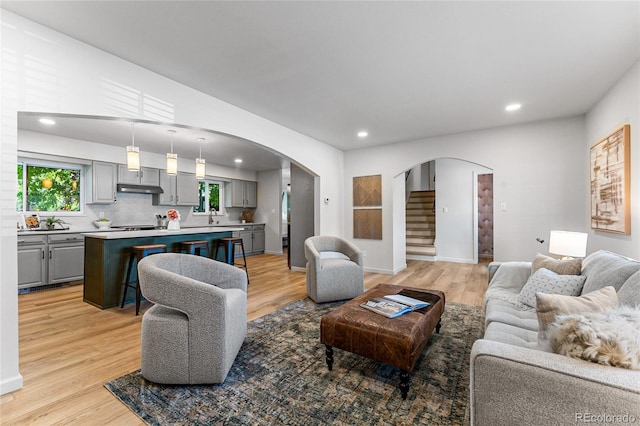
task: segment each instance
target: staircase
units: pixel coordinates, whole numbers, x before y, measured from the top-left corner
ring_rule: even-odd
[[[408,259],[425,260],[435,260],[436,252],[435,242],[436,234],[435,195],[435,191],[412,191],[406,205],[406,253]]]

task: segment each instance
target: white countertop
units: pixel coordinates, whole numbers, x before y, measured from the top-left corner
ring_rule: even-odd
[[[265,225],[265,223],[260,223],[250,222],[252,223],[248,223],[228,224],[222,224],[216,225],[214,226],[227,227],[239,227],[237,226],[243,227],[248,226]]]
[[[72,233],[74,234],[92,232],[112,232],[116,230],[114,229],[99,230],[94,227],[90,228],[85,228],[64,229],[48,230],[18,230],[17,233],[18,236],[27,235],[41,235],[64,234],[68,234]]]
[[[224,232],[241,231],[245,228],[239,227],[236,224],[236,227],[224,226],[208,226],[189,228],[183,228],[176,230],[169,230],[165,229],[161,230],[120,231],[100,232],[94,232],[82,233],[86,237],[104,239],[119,239],[143,237],[149,237],[175,235],[182,235],[206,233],[215,233]]]

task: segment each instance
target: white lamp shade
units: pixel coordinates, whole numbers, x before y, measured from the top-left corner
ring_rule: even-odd
[[[205,159],[203,158],[196,158],[195,163],[195,170],[196,178],[199,179],[205,179],[206,169]]]
[[[127,147],[127,167],[129,171],[140,171],[140,162],[139,147],[131,145]]]
[[[552,230],[550,231],[549,248],[549,252],[556,255],[581,258],[585,257],[588,234],[586,233],[564,231]]]
[[[177,154],[173,153],[167,153],[166,156],[167,160],[166,161],[166,170],[168,175],[177,175],[178,167],[177,158]]]

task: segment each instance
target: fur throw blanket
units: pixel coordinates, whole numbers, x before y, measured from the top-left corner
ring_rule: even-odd
[[[634,370],[640,370],[640,307],[633,308],[628,306],[620,305],[610,311],[603,313],[589,313],[558,316],[549,329],[548,337],[551,348],[556,353],[597,363]]]

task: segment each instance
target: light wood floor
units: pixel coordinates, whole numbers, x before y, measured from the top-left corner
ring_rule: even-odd
[[[19,336],[20,370],[24,380],[23,389],[0,397],[0,422],[4,425],[23,424],[36,425],[143,425],[143,422],[103,387],[104,383],[138,369],[140,365],[140,326],[142,314],[136,318],[134,306],[101,310],[82,302],[82,285],[68,287],[19,295]],[[448,301],[480,306],[486,287],[486,262],[476,265],[441,262],[408,261],[408,268],[394,276],[366,273],[364,286],[369,289],[379,283],[388,283],[443,290]],[[248,321],[252,320],[306,297],[305,273],[288,271],[286,264],[286,256],[261,255],[248,257],[251,282],[248,292]],[[141,312],[149,308],[149,303],[143,302]]]

